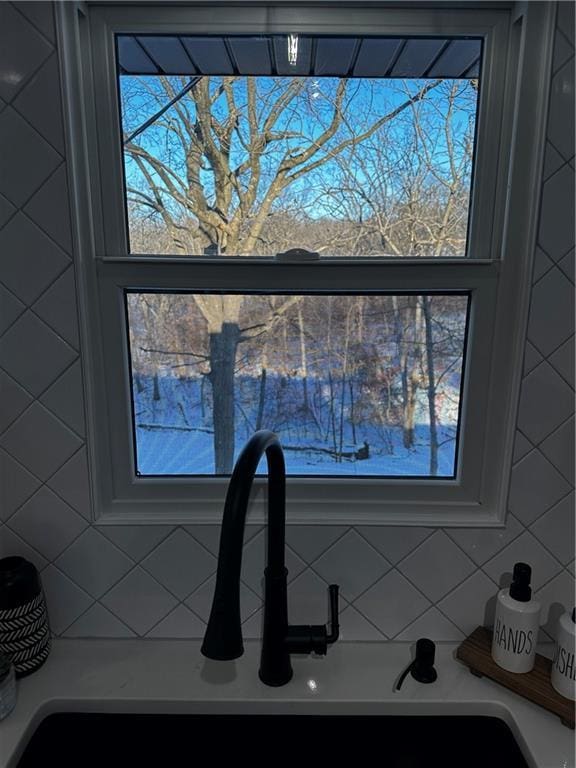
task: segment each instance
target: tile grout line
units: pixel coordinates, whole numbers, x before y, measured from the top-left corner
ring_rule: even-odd
[[[483,562],[487,562],[500,553],[504,549],[518,539],[527,528],[515,515],[514,517],[521,527],[521,530],[502,546],[492,555],[491,555]],[[472,561],[475,566],[475,572],[480,569],[481,569],[483,564],[478,564],[460,545],[450,534],[448,529],[443,529],[450,539],[460,550],[464,554]],[[458,587],[454,587],[448,594],[455,590]],[[471,573],[467,578],[470,578],[475,574]],[[507,515],[513,515],[508,510]],[[507,530],[507,525],[506,527],[502,530]],[[467,529],[471,531],[476,529]],[[486,530],[493,530],[491,529],[483,529]]]
[[[549,512],[555,507],[571,495],[574,491],[574,487],[571,487],[566,493],[549,506],[536,517],[526,528],[528,530],[534,535],[537,540],[541,543],[539,538],[530,530],[533,525],[540,520]]]
[[[35,397],[21,382],[17,381],[21,388],[33,399],[18,416],[10,424],[0,435],[2,437],[37,403],[43,408],[66,429],[79,439],[86,445],[86,436],[81,435],[73,428],[66,424],[63,420],[40,400],[54,384],[81,358],[77,353],[75,359],[66,366],[58,376]],[[0,366],[0,370],[6,374],[11,378],[13,378],[10,373]]]
[[[17,211],[42,232],[43,236],[51,242],[68,258],[70,263],[69,266],[74,264],[74,255],[43,228],[25,209],[35,195],[42,190],[45,185],[52,179],[61,168],[66,166],[66,160],[63,160],[61,164],[50,174],[32,196],[25,206]]]
[[[26,302],[13,291],[3,282],[1,283],[4,288],[22,304],[24,305],[24,310],[18,316],[3,332],[0,338],[3,338],[9,331],[27,311],[31,312],[49,328],[56,335],[63,341],[74,349],[71,344],[64,339],[61,335],[40,316],[37,313],[33,308],[36,303],[42,299],[45,295],[64,274],[70,268],[74,266],[71,260],[62,270],[58,272],[56,276],[50,279],[48,285],[44,287],[38,296],[33,299],[31,303]],[[76,350],[79,354],[81,350]]]
[[[10,453],[4,448],[2,448],[12,459],[38,480],[40,484],[36,490],[24,501],[16,507],[5,522],[7,524],[23,506],[31,500],[44,486],[50,491],[84,520],[90,525],[90,521],[86,518],[68,502],[55,490],[48,484],[63,467],[66,464],[80,452],[86,446],[82,445],[60,466],[52,473],[46,481],[43,481]]]
[[[546,553],[550,555],[560,569],[564,569],[564,567],[555,555],[552,555],[542,542],[538,538],[529,528],[526,528],[524,532],[530,536],[544,549]],[[501,550],[501,552],[497,553],[485,563],[483,564],[482,569],[483,573],[489,578],[493,581],[495,580],[484,570],[487,565],[494,559],[500,555],[504,550]]]
[[[50,40],[40,28],[22,12],[17,3],[11,2],[10,4],[13,9],[17,11],[20,16],[37,32],[41,35],[46,42],[56,51],[56,45],[54,41]],[[51,16],[54,24],[54,17],[53,8],[51,8]]]
[[[43,139],[46,143],[64,162],[66,154],[66,147],[62,150],[54,146],[51,140],[46,137],[31,121],[27,116],[22,113],[16,105],[16,101],[24,94],[33,81],[43,68],[54,56],[56,60],[56,65],[59,73],[58,53],[54,47],[53,52],[47,57],[38,69],[14,98],[9,105],[23,121]],[[32,195],[26,202],[19,207],[22,209],[30,202]],[[61,118],[59,124],[64,134],[64,126]],[[58,91],[60,95],[60,78],[58,75]],[[62,118],[61,113],[58,117]],[[39,187],[37,191],[42,187]]]
[[[557,426],[553,431],[549,433],[536,445],[521,458],[514,466],[514,469],[516,467],[529,456],[536,451],[558,474],[573,486],[573,481],[565,478],[563,474],[546,455],[540,447],[560,429],[566,425],[570,420],[574,418],[575,414],[573,412]]]
[[[81,613],[65,631],[68,632],[71,627],[91,610],[96,605],[106,611],[124,626],[129,632],[133,633],[135,639],[138,637],[137,633],[124,621],[99,601],[99,599],[95,599],[94,603]],[[78,637],[94,639],[94,638],[103,639],[107,638],[114,639],[118,639],[117,635],[107,636],[86,635]],[[65,637],[65,633],[58,636],[61,637]],[[128,640],[132,638],[124,638]]]
[[[554,32],[555,32],[555,37],[559,35],[563,37],[565,42],[570,48],[572,52],[568,57],[564,63],[558,66],[557,70],[552,70],[552,77],[556,75],[570,60],[574,55],[575,51],[574,46],[560,27],[556,24]],[[556,38],[554,41],[554,49],[556,49]]]
[[[293,552],[294,552],[299,556],[302,561],[306,563],[308,567],[311,567],[314,563],[320,559],[335,545],[344,538],[349,531],[355,528],[352,526],[343,526],[347,529],[317,554],[312,561],[308,561],[303,555],[299,553],[297,549],[292,545],[287,544]]]
[[[401,563],[410,555],[414,552],[429,539],[433,536],[436,530],[443,530],[440,528],[428,530],[426,537],[414,546],[395,563],[390,560],[373,545],[360,531],[356,531],[361,538],[362,538],[386,560],[390,565],[393,568]],[[389,526],[392,527],[413,527],[411,526]],[[422,527],[426,528],[426,526],[415,526],[418,527]]]

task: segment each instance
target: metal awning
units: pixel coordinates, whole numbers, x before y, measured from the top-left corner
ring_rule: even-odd
[[[479,76],[483,41],[478,38],[458,38],[416,37],[407,39],[384,37],[343,37],[299,36],[297,64],[293,66],[288,63],[287,35],[259,36],[191,36],[125,35],[117,35],[119,70],[121,74],[144,75],[249,75],[272,76],[426,78],[475,78]]]

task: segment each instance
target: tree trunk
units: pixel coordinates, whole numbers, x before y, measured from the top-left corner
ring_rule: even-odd
[[[428,379],[428,385],[427,389],[428,397],[430,441],[430,475],[437,476],[438,468],[438,439],[435,406],[436,389],[435,374],[433,339],[430,306],[428,296],[423,296],[422,300],[425,328],[426,348],[426,352]]]
[[[230,474],[233,467],[235,442],[234,385],[234,373],[237,347],[240,339],[240,331],[237,323],[223,322],[220,332],[210,332],[209,339],[210,371],[209,377],[212,385],[213,401],[214,447],[215,474]]]
[[[153,400],[158,402],[161,398],[159,384],[158,374],[154,372],[153,381]]]
[[[402,383],[404,407],[403,412],[403,446],[408,449],[412,447],[414,443],[414,426],[416,399],[416,387],[413,378],[409,373],[406,365],[403,370],[402,375]]]
[[[266,393],[266,386],[267,370],[264,366],[261,371],[260,385],[259,390],[259,398],[256,422],[256,431],[261,430],[262,428],[264,412]]]
[[[354,387],[354,383],[352,377],[349,381],[350,410],[350,418],[352,433],[352,440],[355,445],[357,441],[355,418],[355,408]]]
[[[300,346],[301,368],[300,372],[303,386],[303,404],[305,413],[308,413],[310,410],[308,394],[307,377],[307,356],[304,324],[302,312],[300,304],[298,306],[298,319]]]
[[[205,397],[206,375],[202,375],[200,382],[200,395],[201,417],[202,421],[204,421],[206,414]]]

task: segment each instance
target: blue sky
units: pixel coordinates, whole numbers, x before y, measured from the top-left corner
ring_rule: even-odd
[[[333,111],[333,101],[339,78],[305,78],[301,92],[281,115],[276,124],[276,130],[296,134],[272,145],[266,155],[263,168],[273,175],[285,151],[296,152],[315,140],[329,124]],[[420,80],[364,79],[348,80],[344,111],[344,123],[326,148],[332,147],[403,103],[429,81]],[[416,105],[419,118],[427,124],[427,144],[439,174],[447,172],[446,138],[442,127],[446,110],[446,92],[454,83],[459,82],[459,94],[454,111],[451,130],[452,138],[458,145],[473,128],[475,116],[475,106],[468,81],[445,81],[440,87],[429,92],[425,100]],[[158,77],[121,76],[123,130],[127,134],[142,124],[168,100]],[[161,120],[148,128],[136,139],[136,143],[163,160],[175,171],[183,174],[184,154],[180,142],[167,130],[163,121],[179,122],[176,104]],[[414,112],[409,108],[390,123],[384,134],[390,145],[389,155],[403,151],[414,134]],[[269,110],[268,102],[290,83],[290,78],[258,77],[256,81],[258,110],[260,123]],[[234,134],[230,157],[233,168],[247,156],[241,142],[248,139],[245,119],[240,117],[239,134]],[[246,78],[238,78],[233,85],[234,97],[240,112],[244,115],[246,103]],[[222,123],[231,117],[224,94],[214,100],[212,114]],[[140,173],[128,155],[126,161],[126,177],[129,184],[137,184]],[[331,161],[316,173],[326,183],[334,173],[335,162]],[[310,186],[310,178],[305,176],[291,186],[291,195],[301,192]],[[195,104],[188,94],[181,103],[193,120]],[[172,77],[166,79],[177,93],[187,79]],[[202,181],[208,194],[212,191],[212,173],[204,172]],[[210,77],[210,90],[213,95],[221,83],[222,78]],[[360,162],[356,162],[355,175],[361,183],[364,172]],[[310,208],[311,215],[326,215],[317,203]],[[365,149],[365,156],[369,165],[369,153],[376,143],[369,141]],[[354,159],[349,151],[340,156],[345,162],[354,163]]]

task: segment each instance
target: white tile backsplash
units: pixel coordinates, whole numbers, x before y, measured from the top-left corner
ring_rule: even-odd
[[[574,117],[574,61],[573,56],[553,75],[551,86],[548,131],[548,137],[558,152],[567,160],[574,156],[574,132],[575,128]],[[558,200],[560,210],[566,210],[569,217],[568,222],[574,222],[574,209],[568,210],[570,199],[574,200],[573,181],[571,194],[567,187],[570,183],[565,173],[561,183],[568,194],[568,199]],[[566,221],[559,222],[556,215],[555,220],[559,223],[565,238],[571,231],[566,229]],[[563,242],[562,233],[553,242]],[[554,257],[554,254],[549,251],[550,255]],[[565,4],[560,2],[560,6]]]
[[[0,501],[0,519],[7,520],[40,486],[40,481],[36,478],[6,452],[0,449],[0,486],[1,490]]]
[[[514,466],[512,473],[511,485],[509,497],[509,510],[525,525],[529,525],[544,512],[569,492],[570,484],[564,477],[539,450],[535,449]]]
[[[475,570],[474,564],[471,560],[447,535],[444,531],[437,531],[398,565],[398,569],[433,603],[437,602],[460,583]]]
[[[574,484],[575,462],[574,427],[574,417],[571,418],[565,422],[541,444],[540,449],[546,457],[561,473],[573,486]]]
[[[314,570],[328,583],[338,583],[343,597],[348,601],[354,601],[358,596],[372,585],[385,573],[391,568],[391,564],[370,544],[354,530],[350,530],[322,555],[313,565]]]
[[[118,619],[118,618],[99,603],[94,602],[88,610],[79,617],[67,630],[66,636],[72,638],[119,638],[136,637],[136,634]]]
[[[432,529],[421,527],[401,527],[359,526],[357,531],[378,550],[394,566],[433,533]]]
[[[39,67],[44,60],[48,58],[53,51],[53,47],[37,30],[34,24],[29,23],[19,10],[28,4],[24,3],[18,4],[18,10],[13,4],[5,2],[0,5],[0,28],[2,32],[2,46],[0,50],[0,71],[11,73],[9,77],[3,77],[0,81],[0,95],[6,102],[10,102]]]
[[[4,432],[10,424],[14,422],[33,401],[32,396],[20,385],[11,377],[2,370],[0,370],[0,390],[1,394],[0,403],[0,434]]]
[[[157,546],[141,563],[142,567],[149,572],[152,576],[182,601],[216,571],[217,559],[203,547],[183,529],[179,528]]]
[[[466,528],[460,529],[456,528],[447,530],[448,535],[456,542],[477,565],[481,565],[510,543],[515,538],[521,534],[524,529],[521,523],[515,518],[513,514],[509,513],[505,528],[490,528],[480,529]]]
[[[522,383],[518,416],[518,425],[522,432],[536,445],[554,431],[567,419],[574,413],[574,395],[573,391],[549,363],[545,360],[526,376]]]
[[[4,433],[0,438],[0,446],[8,452],[41,480],[46,481],[63,466],[68,459],[82,446],[82,441],[36,400],[24,412]]]
[[[64,142],[64,134],[61,116],[62,105],[58,79],[58,59],[55,52],[50,57],[18,95],[13,102],[14,107],[50,144],[62,157],[65,153]]]
[[[26,308],[25,304],[18,299],[13,293],[0,284],[0,335],[3,335],[6,331],[25,310]]]
[[[2,195],[0,195],[0,228],[4,227],[4,226],[16,211],[16,207]],[[2,104],[0,102],[0,112],[2,108]]]
[[[363,614],[352,605],[346,605],[340,613],[339,619],[340,623],[340,641],[348,642],[363,641],[382,641],[386,639],[384,635],[372,624],[368,620]]]
[[[531,532],[525,531],[524,533],[486,563],[483,567],[483,571],[497,584],[501,587],[510,586],[512,573],[514,563],[520,561],[526,562],[532,566],[532,586],[535,591],[545,584],[562,570],[562,565],[538,540]]]
[[[480,624],[489,624],[493,623],[496,596],[498,591],[498,586],[482,570],[478,570],[438,604],[437,608],[467,636]]]
[[[62,375],[57,378],[41,397],[40,401],[44,405],[65,424],[79,436],[84,437],[85,431],[84,400],[82,390],[82,375],[80,361],[76,360]]]
[[[0,145],[4,147],[18,147],[18,152],[2,152],[0,167],[0,192],[15,206],[22,207],[63,161],[61,156],[12,106],[7,106],[0,114]],[[25,163],[20,159],[26,157]],[[3,2],[1,7],[7,4]]]
[[[90,527],[77,538],[56,561],[55,565],[71,579],[95,598],[99,598],[124,576],[133,566],[133,562],[113,544],[99,533],[94,527]]]
[[[191,595],[184,601],[189,608],[205,622],[209,619],[216,578],[213,576],[205,582]],[[240,590],[240,603],[241,621],[246,621],[261,607],[262,601],[258,595],[241,581]]]
[[[183,604],[179,604],[162,620],[147,633],[147,637],[154,638],[170,639],[179,638],[196,638],[202,635],[205,627],[204,621],[202,621]]]
[[[531,526],[530,530],[538,539],[563,565],[567,565],[572,559],[574,555],[575,523],[576,514],[574,490],[543,515]]]
[[[559,344],[574,334],[574,294],[573,285],[567,280],[561,270],[553,266],[535,285],[532,292],[531,307],[528,329],[528,337],[534,346],[543,356],[547,356],[557,348]]]
[[[36,222],[39,227],[67,253],[72,255],[72,236],[69,209],[68,205],[63,205],[62,201],[68,200],[68,184],[66,174],[66,167],[63,163],[38,190],[26,205],[24,211],[29,218]],[[68,302],[74,305],[74,289],[68,293]]]
[[[62,374],[77,357],[77,352],[59,337],[42,321],[31,312],[27,310],[0,339],[0,354],[6,371],[31,394],[38,397]]]
[[[2,255],[2,280],[6,287],[26,305],[32,304],[70,264],[70,260],[66,253],[23,213],[19,212],[0,230],[0,251]]]
[[[435,607],[431,607],[422,616],[417,619],[395,638],[399,641],[407,641],[414,642],[423,637],[432,638],[436,641],[440,642],[445,641],[459,641],[464,639],[464,633]]]
[[[0,3],[0,69],[16,76],[0,80],[0,146],[11,146],[0,162],[0,250],[2,257],[0,296],[4,298],[0,323],[0,555],[22,554],[41,568],[53,631],[71,637],[202,637],[210,608],[219,540],[219,526],[90,526],[91,505],[83,430],[78,331],[66,173],[52,4],[48,2]],[[372,641],[395,637],[409,642],[424,634],[438,640],[459,638],[491,618],[498,583],[509,576],[516,558],[531,562],[539,597],[555,606],[573,601],[574,563],[572,474],[574,393],[573,303],[574,188],[573,87],[574,56],[573,2],[559,4],[543,187],[542,206],[533,277],[534,283],[509,508],[506,528],[435,530],[417,527],[289,527],[287,559],[292,620],[323,621],[327,611],[326,584],[332,581],[342,584],[341,639]],[[246,527],[241,604],[245,638],[261,634],[261,585],[266,538],[258,525]],[[38,351],[34,371],[30,368],[24,344]]]
[[[10,528],[24,539],[45,557],[49,560],[53,560],[65,550],[79,535],[87,527],[87,521],[47,487],[47,486],[43,486],[7,520]]]
[[[91,521],[91,505],[86,448],[84,447],[67,460],[60,468],[48,481],[49,487],[53,490],[64,500],[87,519]]]
[[[394,569],[389,572],[359,598],[353,605],[388,638],[392,639],[414,620],[430,607],[430,601],[409,582],[401,573]]]
[[[92,598],[57,568],[53,565],[48,565],[42,572],[41,577],[48,610],[50,626],[53,633],[57,635],[63,634],[79,617],[87,611],[94,602]]]
[[[300,525],[296,525],[287,527],[286,536],[287,544],[307,563],[312,563],[322,555],[335,541],[343,536],[348,529],[344,526],[327,526],[319,527]]]
[[[141,567],[136,567],[108,592],[104,596],[101,601],[108,609],[139,635],[144,635],[179,604],[176,598],[145,571]]]
[[[79,339],[76,303],[74,299],[75,293],[74,268],[70,266],[57,278],[34,305],[34,312],[73,348],[78,350],[80,346]]]
[[[56,37],[53,13],[51,7],[51,3],[48,3],[43,0],[29,0],[23,3],[19,3],[17,7],[18,11],[26,18],[30,21],[34,28],[42,34],[49,42],[53,44]]]
[[[573,336],[561,345],[549,358],[549,362],[568,384],[574,390],[575,360],[575,340]]]

